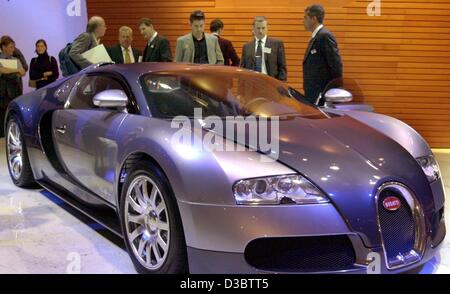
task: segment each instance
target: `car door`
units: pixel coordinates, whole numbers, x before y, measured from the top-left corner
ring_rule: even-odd
[[[115,170],[118,146],[116,139],[116,134],[125,118],[128,114],[126,110],[122,110],[96,107],[93,103],[93,96],[105,90],[122,90],[126,93],[123,82],[111,76],[96,74],[83,77],[72,91],[63,109],[55,111],[52,120],[52,130],[56,150],[60,161],[70,178],[77,184],[85,188],[109,202],[114,204],[114,188]]]

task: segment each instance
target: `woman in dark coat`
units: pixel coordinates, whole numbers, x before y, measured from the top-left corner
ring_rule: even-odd
[[[55,81],[59,76],[58,66],[56,60],[53,56],[49,56],[47,52],[47,43],[43,39],[36,41],[36,52],[38,55],[38,57],[33,58],[30,63],[30,80],[35,80],[37,89],[41,88]]]

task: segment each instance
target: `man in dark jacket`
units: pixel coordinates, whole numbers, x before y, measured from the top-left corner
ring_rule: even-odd
[[[224,26],[223,22],[219,19],[216,19],[211,22],[210,27],[210,32],[218,38],[219,43],[224,59],[224,65],[239,66],[240,64],[240,58],[239,58],[231,41],[221,37],[221,34],[222,36],[224,30]]]
[[[154,28],[153,24],[151,20],[147,18],[142,18],[139,23],[139,29],[144,38],[147,40],[147,45],[144,51],[143,58],[143,62],[171,62],[173,59],[172,55],[169,41],[164,37],[160,35]]]
[[[130,27],[126,26],[122,26],[119,30],[119,44],[108,48],[108,53],[113,61],[117,64],[121,64],[136,63],[140,62],[142,58],[140,51],[137,49],[132,47],[133,35],[133,31]]]
[[[271,38],[267,36],[268,24],[266,17],[262,16],[255,17],[253,24],[253,31],[254,37],[251,41],[244,45],[242,52],[241,67],[263,73],[273,77],[279,80],[286,81],[287,79],[287,70],[284,45],[282,41],[277,39]]]
[[[331,81],[342,77],[343,66],[341,60],[338,47],[337,42],[333,34],[324,27],[323,23],[325,12],[322,6],[318,5],[311,5],[305,9],[304,22],[304,28],[312,33],[312,37],[305,52],[303,62],[303,87],[305,92],[305,96],[310,102],[315,103],[320,94],[323,92],[327,84]],[[324,104],[324,99],[320,99],[319,105]]]

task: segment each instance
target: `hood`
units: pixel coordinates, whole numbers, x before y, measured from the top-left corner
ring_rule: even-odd
[[[415,194],[421,204],[427,219],[431,219],[434,205],[431,188],[421,168],[416,161],[402,146],[383,134],[347,116],[342,116],[329,119],[308,119],[296,117],[280,121],[279,136],[279,148],[278,161],[290,167],[306,177],[327,194],[334,205],[345,219],[351,230],[360,233],[367,246],[378,246],[382,243],[378,231],[375,198],[378,187],[387,182],[394,181],[402,183],[410,188]],[[320,222],[320,218],[312,221]],[[237,134],[239,139],[239,130]]]

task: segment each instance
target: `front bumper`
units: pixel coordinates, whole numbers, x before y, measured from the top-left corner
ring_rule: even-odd
[[[302,274],[306,272],[286,272],[280,271],[276,272],[260,270],[249,265],[246,260],[243,253],[236,253],[222,252],[203,250],[188,247],[188,251],[189,267],[190,273],[231,274],[262,274],[287,273],[291,274],[300,273]],[[329,273],[338,274],[394,274],[401,273],[413,270],[423,265],[432,259],[438,253],[440,246],[428,248],[420,261],[405,267],[395,270],[387,270],[384,254],[382,247],[370,248],[360,247],[363,246],[362,242],[351,243],[359,247],[359,253],[357,258],[364,264],[357,264],[353,267],[345,270],[337,271],[307,272],[323,274]],[[370,253],[376,253],[380,256],[379,271],[364,260]]]
[[[259,269],[249,264],[244,253],[250,242],[254,240],[268,238],[282,238],[343,235],[348,237],[351,242],[355,255],[355,263],[346,269],[335,271],[320,270],[320,273],[398,273],[408,271],[418,267],[432,259],[439,249],[439,245],[445,236],[445,223],[441,221],[441,235],[438,240],[431,240],[431,235],[427,237],[424,253],[419,262],[394,270],[387,270],[384,252],[381,245],[369,248],[365,246],[361,235],[351,231],[342,217],[332,204],[301,205],[283,206],[266,206],[262,207],[246,206],[209,205],[179,202],[180,211],[182,218],[188,252],[189,267],[191,273],[296,273],[292,271],[278,270],[274,271]],[[379,260],[378,266],[369,258],[374,252]]]

